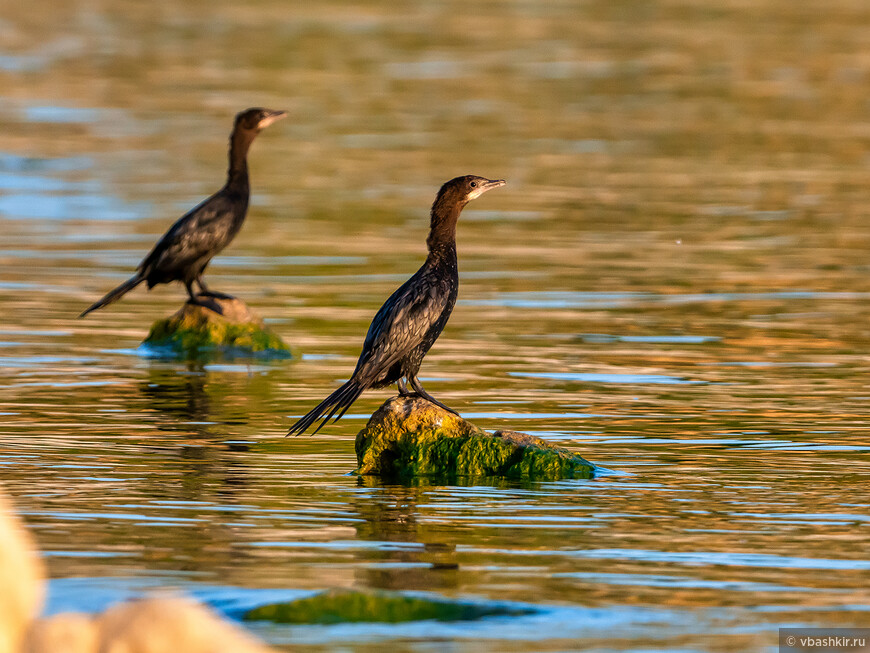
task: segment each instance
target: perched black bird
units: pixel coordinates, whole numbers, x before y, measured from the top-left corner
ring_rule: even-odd
[[[447,322],[457,299],[459,280],[455,238],[457,221],[461,211],[467,203],[489,190],[505,185],[504,180],[492,180],[470,175],[452,179],[442,186],[431,209],[431,227],[427,242],[429,253],[424,265],[384,303],[371,323],[356,367],[350,379],[290,428],[288,435],[302,433],[319,419],[323,418],[315,433],[339,411],[336,422],[366,389],[397,383],[400,396],[409,395],[405,379],[418,395],[451,412],[456,412],[429,395],[422,387],[417,377],[423,358],[440,334]]]
[[[228,245],[239,231],[245,218],[249,202],[250,190],[246,153],[259,131],[286,115],[286,112],[252,107],[236,115],[229,148],[229,166],[226,183],[219,191],[177,220],[140,264],[135,275],[81,313],[80,317],[114,302],[145,280],[149,289],[158,284],[180,281],[185,284],[190,302],[221,312],[216,302],[201,299],[207,297],[227,299],[231,296],[208,290],[201,276],[211,259]],[[200,287],[200,293],[195,295],[192,288],[193,281]]]

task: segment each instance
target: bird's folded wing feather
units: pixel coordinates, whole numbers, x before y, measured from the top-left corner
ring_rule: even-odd
[[[423,275],[415,275],[394,293],[380,309],[373,320],[368,332],[358,366],[372,366],[376,369],[383,369],[392,364],[423,342],[429,329],[436,324],[449,303],[449,289],[445,288],[443,281]]]
[[[162,259],[177,262],[185,260],[195,260],[213,250],[217,242],[226,234],[227,228],[225,219],[232,211],[230,204],[222,195],[218,194],[208,199],[177,220],[158,242],[142,262],[140,268],[146,269],[152,266],[159,266]]]

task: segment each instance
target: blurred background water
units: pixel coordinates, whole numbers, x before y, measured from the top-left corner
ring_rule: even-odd
[[[383,2],[35,0],[4,6],[0,23],[0,295],[5,316],[0,327],[0,475],[43,549],[53,579],[48,610],[94,610],[119,597],[165,587],[192,593],[231,615],[236,607],[333,587],[427,592],[447,599],[533,603],[539,613],[469,622],[258,627],[258,634],[290,651],[755,650],[775,648],[778,626],[866,626],[870,617],[868,378],[870,228],[866,206],[870,137],[870,7],[861,0],[802,3],[783,0]],[[520,430],[553,440],[616,472],[591,481],[463,487],[397,486],[346,475],[355,467],[353,437],[389,391],[368,392],[339,424],[311,437],[282,439],[287,427],[350,374],[371,315],[423,259],[429,207],[440,182],[467,173],[507,179],[510,185],[470,205],[459,223],[460,302],[421,372],[429,391],[484,427]],[[255,105],[288,110],[291,117],[262,134],[251,151],[252,209],[238,240],[209,268],[212,287],[244,297],[295,349],[293,361],[182,363],[147,358],[135,350],[151,322],[179,306],[182,288],[138,289],[118,304],[78,322],[78,312],[126,277],[172,220],[222,184],[231,116]]]

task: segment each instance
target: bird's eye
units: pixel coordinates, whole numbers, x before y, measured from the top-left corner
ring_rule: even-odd
[[[472,181],[470,184],[471,187],[473,188],[477,187],[477,182]]]

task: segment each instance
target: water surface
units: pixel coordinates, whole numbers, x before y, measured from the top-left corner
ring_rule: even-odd
[[[728,5],[707,2],[381,3],[192,2],[156,10],[128,0],[63,4],[40,1],[6,10],[0,46],[0,118],[6,137],[0,153],[0,394],[2,479],[39,542],[52,579],[47,611],[99,609],[116,600],[158,590],[183,590],[235,619],[243,608],[336,588],[421,593],[449,600],[514,603],[535,609],[529,615],[447,623],[256,626],[257,634],[290,651],[773,650],[779,626],[867,626],[870,615],[869,373],[870,225],[867,219],[866,6],[857,0],[836,0],[824,10],[772,0]],[[447,178],[471,172],[510,181],[468,207],[459,226],[460,302],[421,373],[428,390],[485,428],[523,430],[577,451],[612,472],[589,481],[406,487],[355,477],[354,435],[390,392],[368,392],[339,423],[312,437],[282,438],[288,426],[348,376],[369,321],[385,297],[420,265],[433,192]],[[128,274],[171,221],[221,184],[232,113],[253,104],[288,109],[291,117],[262,134],[251,153],[254,200],[244,231],[208,271],[212,286],[246,299],[295,349],[293,360],[184,363],[150,358],[137,349],[151,322],[178,308],[180,288],[143,289],[80,322],[75,315]]]

